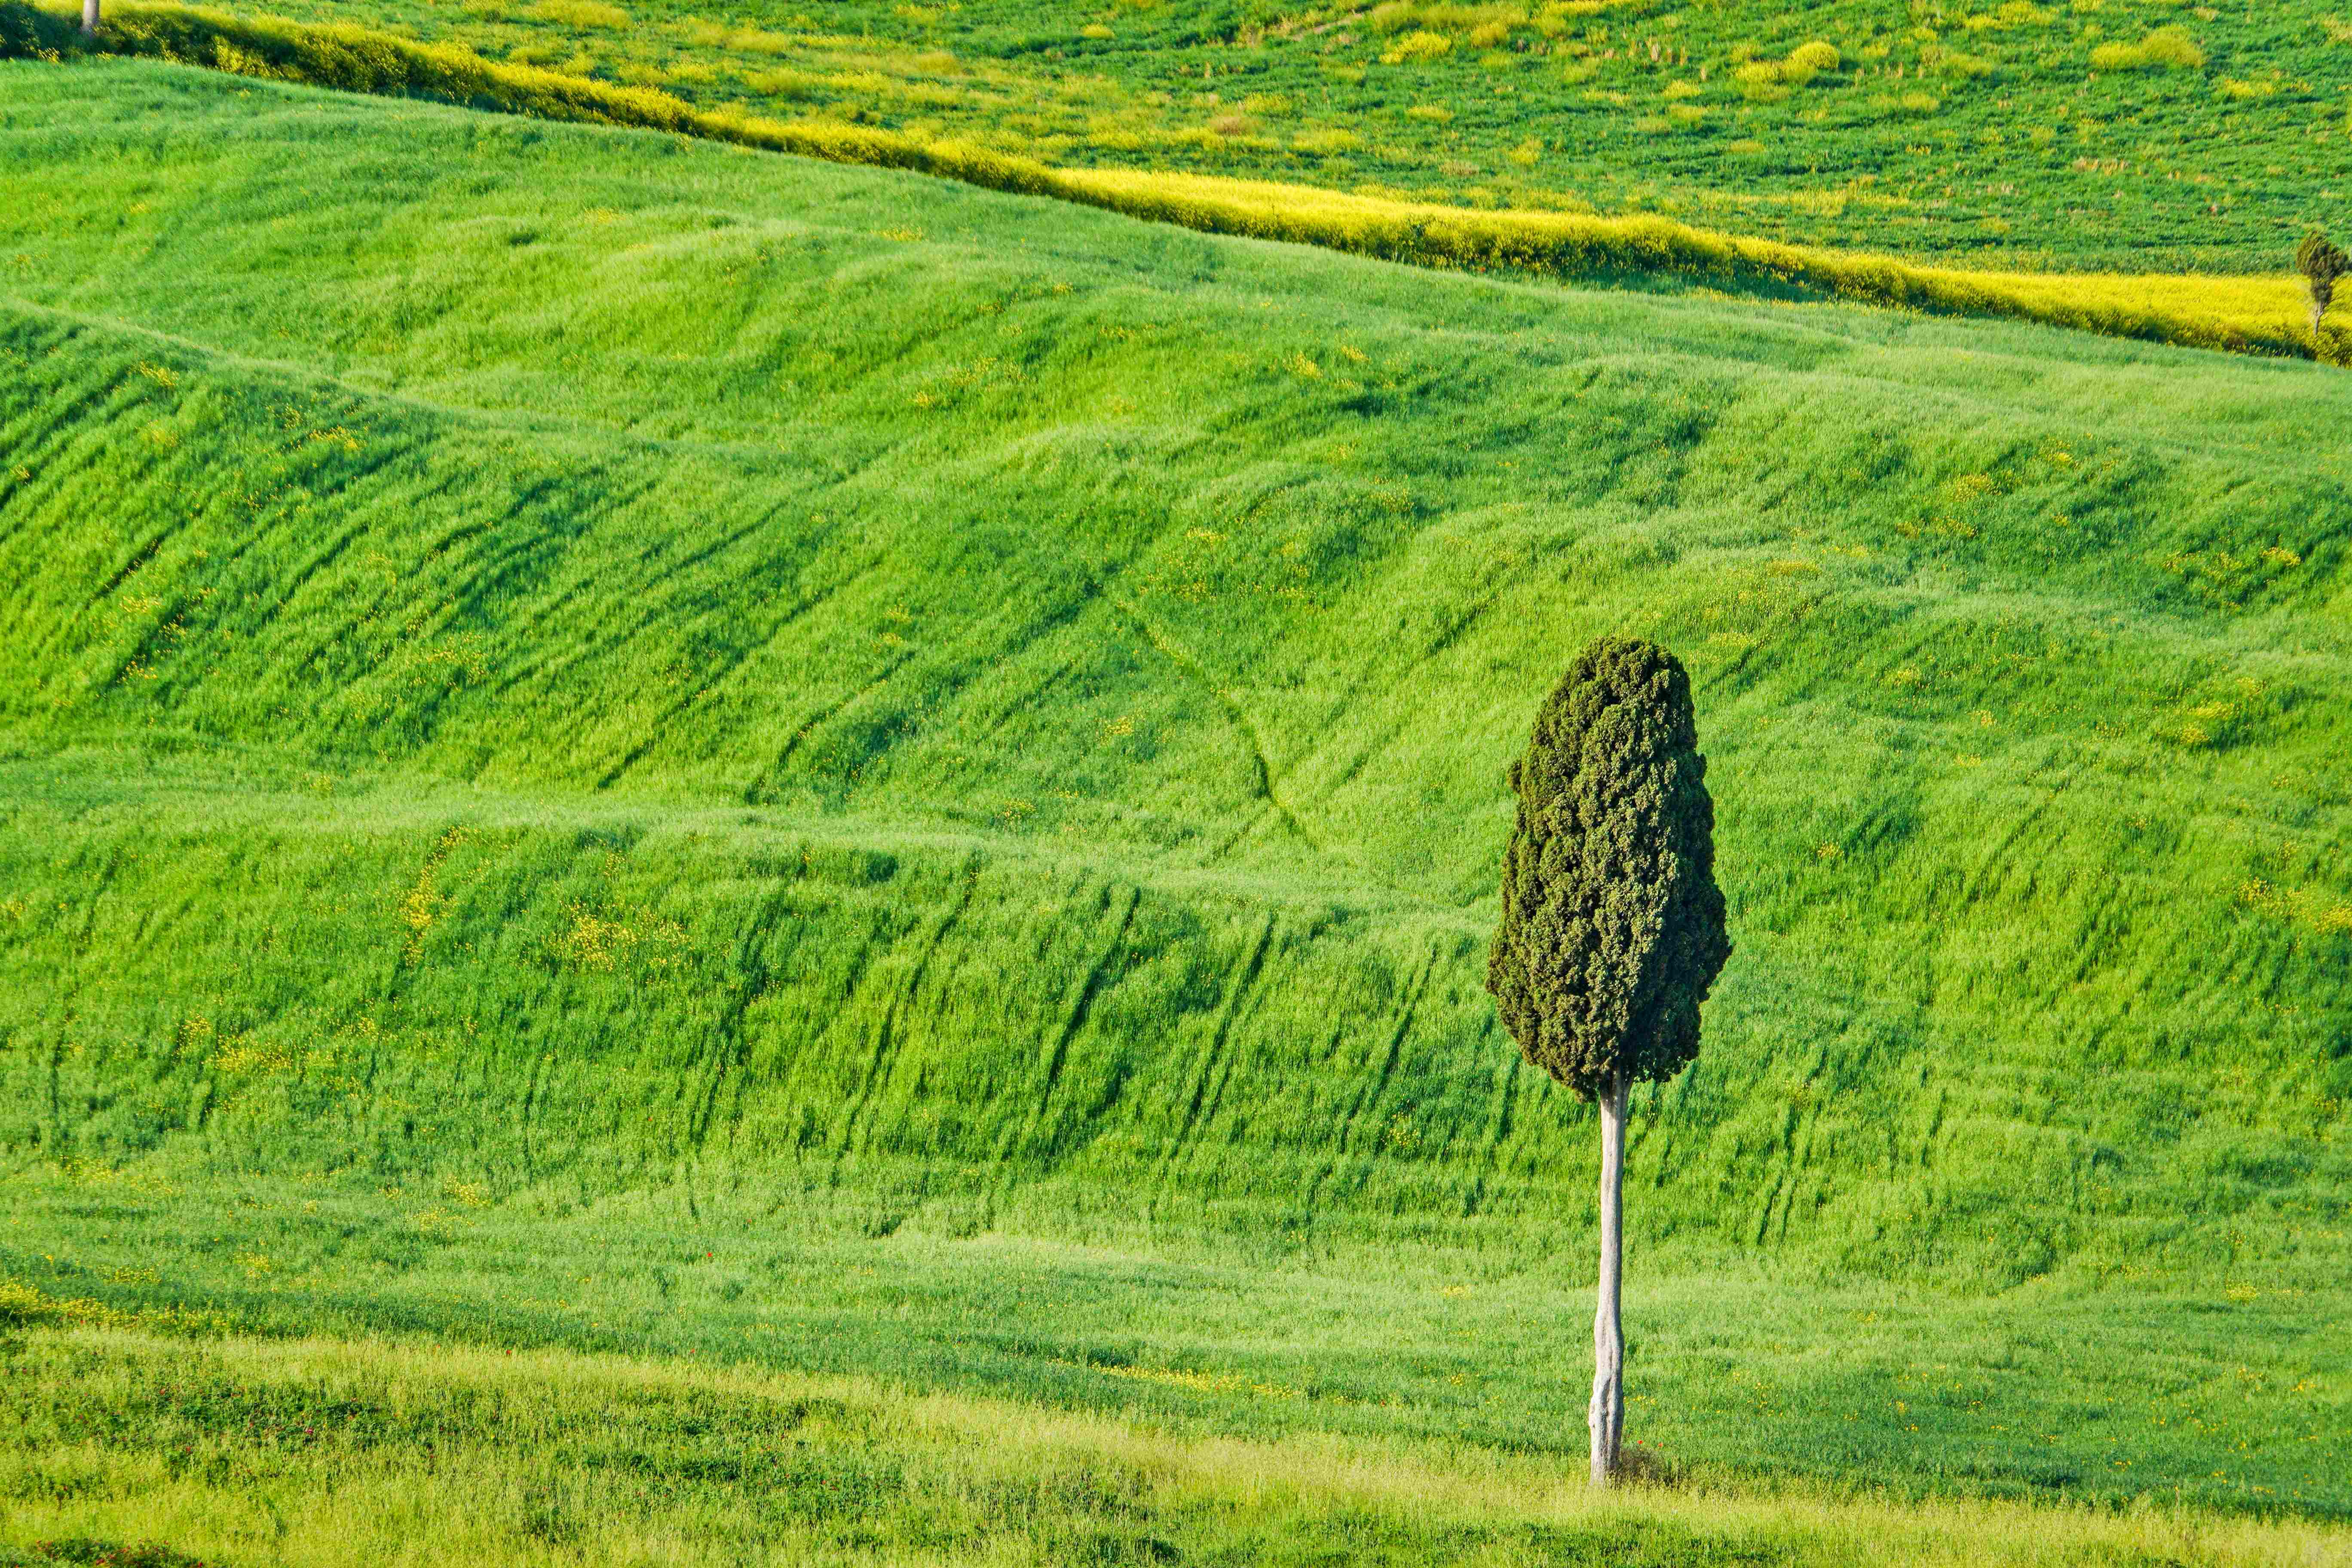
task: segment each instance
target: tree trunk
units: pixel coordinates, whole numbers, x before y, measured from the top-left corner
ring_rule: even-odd
[[[85,36],[95,37],[99,26],[100,0],[83,0],[81,29]]]
[[[1620,1311],[1622,1265],[1622,1184],[1625,1113],[1630,1085],[1621,1074],[1600,1099],[1602,1152],[1600,1188],[1601,1254],[1598,1300],[1594,1328],[1596,1369],[1589,1417],[1591,1436],[1591,1482],[1595,1486],[1607,1486],[1618,1464],[1623,1414],[1622,1343]]]
[[[2333,280],[2312,276],[2307,281],[2310,300],[2310,319],[2314,336],[2316,340],[2320,333],[2324,316],[2332,302]]]

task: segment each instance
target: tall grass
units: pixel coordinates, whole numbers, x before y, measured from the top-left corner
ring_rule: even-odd
[[[2195,347],[2343,360],[2350,351],[2334,331],[2318,337],[2305,323],[2295,279],[1978,272],[1716,233],[1662,217],[1517,211],[1480,212],[1287,184],[1133,170],[1059,168],[982,147],[827,121],[778,121],[730,110],[699,110],[657,89],[612,85],[530,67],[489,62],[462,49],[415,43],[355,25],[315,26],[196,8],[127,5],[116,7],[102,48],[351,91],[420,97],[510,113],[666,131],[811,157],[913,171],[1003,191],[1054,196],[1203,231],[1312,244],[1419,265],[1520,270],[1565,276],[1664,275],[1734,289],[1800,289],[1847,300],[1950,314],[2002,317]],[[68,54],[82,47],[63,16],[8,0],[14,16],[0,25],[0,52]],[[1811,44],[1790,57],[1808,76],[1819,67]],[[1450,36],[1417,31],[1416,37],[1451,47]]]
[[[2122,1515],[2013,1505],[1913,1505],[1637,1487],[1604,1500],[1568,1483],[1554,1465],[1502,1456],[1333,1439],[1267,1443],[1184,1436],[1104,1418],[968,1397],[910,1397],[868,1381],[553,1352],[499,1352],[330,1342],[180,1343],[90,1331],[38,1335],[18,1348],[1,1398],[11,1417],[0,1440],[0,1486],[14,1500],[0,1542],[155,1541],[209,1560],[306,1564],[527,1563],[1318,1563],[1349,1560],[1439,1563],[1867,1564],[1888,1560],[1964,1568],[2080,1563],[2180,1563],[2291,1567],[2341,1559],[2342,1532],[2297,1524],[2224,1523],[2154,1510]],[[152,1446],[126,1449],[126,1430]]]

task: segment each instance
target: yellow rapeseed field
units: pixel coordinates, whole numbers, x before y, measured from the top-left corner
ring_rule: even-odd
[[[614,85],[525,65],[491,63],[464,49],[413,42],[368,28],[242,18],[203,8],[155,4],[113,9],[104,46],[113,51],[348,90],[427,98],[543,118],[653,129],[832,161],[900,168],[998,190],[1045,195],[1205,231],[1317,245],[1421,265],[1564,275],[1667,274],[1717,286],[1791,288],[1840,299],[1944,314],[1997,316],[2180,345],[2352,363],[2352,337],[2333,327],[2316,337],[2307,324],[2301,282],[2291,274],[2249,277],[1981,271],[1926,266],[1895,258],[1741,237],[1657,217],[1470,209],[1273,182],[1117,168],[1064,168],[971,145],[818,119],[783,121],[696,107],[654,87]]]

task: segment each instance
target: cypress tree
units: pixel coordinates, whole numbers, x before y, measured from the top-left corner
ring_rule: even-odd
[[[2325,314],[2332,302],[2336,282],[2352,270],[2352,258],[2318,229],[2308,232],[2296,249],[2296,266],[2306,280],[2310,300],[2310,317],[2315,338],[2319,333]]]
[[[1491,951],[1487,983],[1504,1024],[1530,1062],[1600,1109],[1602,1131],[1601,1285],[1595,1324],[1596,1373],[1590,1415],[1592,1482],[1605,1485],[1617,1464],[1623,1419],[1620,1316],[1622,1164],[1626,1102],[1633,1083],[1670,1079],[1697,1054],[1701,1005],[1730,952],[1723,897],[1713,874],[1713,815],[1685,669],[1669,652],[1644,639],[1605,637],[1585,648],[1538,712],[1528,751],[1507,773],[1519,805],[1503,869],[1501,921]]]

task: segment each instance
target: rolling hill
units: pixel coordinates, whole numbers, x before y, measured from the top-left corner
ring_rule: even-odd
[[[902,3],[898,0],[756,1],[718,12],[673,0],[289,1],[266,9],[307,21],[373,25],[500,59],[668,91],[700,106],[960,140],[1053,163],[1241,175],[1459,205],[1663,215],[1726,232],[2030,270],[2278,272],[2307,224],[2345,222],[2352,189],[2352,24],[2339,7],[2302,0],[2237,8],[2118,0],[2058,5],[1858,0],[1685,5],[1671,0],[1521,0],[1281,6],[1248,0]]]
[[[715,1262],[697,1328],[667,1307],[691,1255],[793,1237],[805,1359],[1101,1403],[1205,1396],[1171,1356],[1223,1356],[1290,1394],[1234,1421],[1415,1428],[1535,1449],[1577,1435],[1540,1321],[1574,1300],[1590,1226],[1591,1118],[1516,1059],[1480,986],[1514,749],[1572,649],[1603,629],[1656,636],[1692,665],[1738,947],[1690,1074],[1636,1100],[1629,1223],[1682,1453],[1763,1474],[1862,1474],[1890,1484],[2341,1512],[2350,1365],[2325,1326],[2344,1309],[2352,944],[2346,379],[2323,368],[1846,307],[1440,275],[742,148],[322,93],[143,63],[3,64],[0,93],[0,1136],[33,1227],[0,1244],[12,1277],[132,1312],[208,1302],[250,1324],[717,1337],[764,1291]],[[1991,1345],[1929,1431],[1856,1388],[1970,1335]],[[1806,1414],[1778,1433],[1695,1394],[1749,1355]],[[552,1293],[591,1255],[643,1264],[588,1325]],[[1428,1302],[1453,1279],[1495,1292],[1481,1348]],[[2186,1405],[2109,1459],[2111,1405],[2145,1394]],[[2212,1415],[2237,1373],[2278,1381],[2247,1426]],[[1382,1356],[1382,1321],[1467,1359]],[[520,1305],[500,1269],[546,1271]]]

